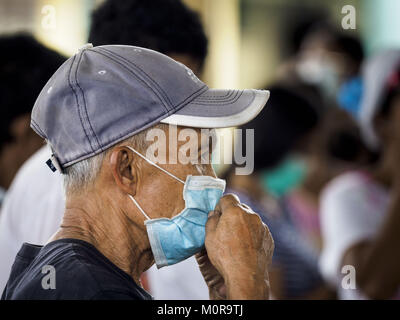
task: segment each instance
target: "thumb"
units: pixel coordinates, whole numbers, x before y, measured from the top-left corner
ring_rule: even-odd
[[[219,221],[220,215],[218,212],[219,211],[212,210],[214,211],[210,211],[208,215],[208,219],[205,227],[206,231],[206,235],[212,233],[216,230],[217,225]]]

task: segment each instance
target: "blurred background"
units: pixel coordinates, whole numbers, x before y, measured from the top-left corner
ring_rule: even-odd
[[[400,44],[400,34],[393,30],[399,30],[400,20],[394,16],[400,11],[400,2],[395,0],[337,0],[333,1],[315,0],[213,0],[183,0],[187,5],[199,12],[209,38],[210,44],[204,80],[214,87],[260,87],[272,79],[280,62],[294,54],[299,48],[302,36],[311,23],[320,20],[328,21],[340,28],[343,16],[342,9],[344,5],[352,5],[356,10],[356,30],[347,30],[348,33],[359,35],[368,54],[382,47]],[[87,42],[91,11],[104,0],[0,0],[0,31],[2,35],[20,31],[28,31],[33,33],[35,37],[45,44],[68,56],[72,54],[81,46]]]

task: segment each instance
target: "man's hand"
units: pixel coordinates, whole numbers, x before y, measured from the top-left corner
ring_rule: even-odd
[[[268,228],[263,224],[259,216],[247,206],[241,203],[237,197],[230,194],[221,198],[214,211],[210,212],[206,227],[206,237],[205,242],[206,250],[196,256],[201,270],[210,289],[210,298],[221,299],[225,298],[232,299],[268,299],[269,289],[268,268],[272,258],[274,243]]]
[[[226,286],[223,278],[216,268],[213,266],[208,257],[207,252],[204,248],[202,251],[196,254],[196,258],[201,272],[204,278],[209,289],[210,300],[224,300],[227,298],[226,293]]]

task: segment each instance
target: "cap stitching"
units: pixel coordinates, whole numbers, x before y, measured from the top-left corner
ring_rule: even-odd
[[[204,97],[199,97],[199,100],[208,100],[208,98],[220,98],[220,100],[221,100],[232,95],[236,90],[229,90],[223,95],[211,95]]]
[[[67,80],[68,78],[68,83],[75,97],[78,109],[78,115],[80,119],[82,127],[86,137],[88,140],[92,151],[94,151],[94,149],[89,138],[84,125],[83,124],[82,118],[80,112],[80,107],[79,100],[77,94],[74,89],[72,85],[70,77],[71,77],[71,72],[74,65],[75,59],[76,59],[76,55],[74,55],[73,60],[71,64],[71,66],[69,70]]]
[[[78,82],[78,71],[82,58],[84,50],[83,52],[82,50],[75,72],[75,78],[76,84],[80,91],[82,95],[83,101],[84,111],[86,115],[87,121],[89,125],[90,129],[96,140],[98,146],[102,151],[101,143],[100,145],[99,140],[94,130],[90,121],[89,116],[87,111],[85,95],[84,92]]]
[[[220,102],[217,100],[210,99],[209,102],[211,102],[215,105],[226,105],[235,103],[242,95],[243,92],[239,92],[241,93],[235,95],[235,97],[229,100],[224,101]],[[191,103],[197,105],[209,105],[209,103],[203,102],[197,102],[195,101]]]
[[[216,101],[227,101],[233,99],[234,99],[238,92],[238,90],[230,90],[232,91],[228,94],[223,96],[202,96],[197,99],[197,101],[201,102]]]
[[[210,100],[209,102],[197,102],[195,101],[191,103],[194,105],[203,105],[207,106],[212,105],[230,105],[235,103],[240,97],[239,95],[237,98],[232,100],[220,102],[218,101],[214,101]]]
[[[200,98],[196,101],[204,102],[215,101],[219,101],[223,102],[232,100],[236,99],[237,95],[241,93],[243,91],[236,90],[232,90],[231,94],[223,99],[216,98],[212,96],[202,97],[198,97]]]
[[[133,62],[128,60],[125,58],[116,53],[111,51],[104,48],[99,49],[102,50],[103,50],[109,53],[110,54],[120,58],[121,60],[125,61],[128,65],[130,64],[132,65],[141,71],[158,89],[169,105],[173,108],[173,105],[168,96],[163,89],[159,86],[157,82],[150,77],[145,71]]]
[[[208,88],[205,84],[204,86],[200,88],[194,92],[175,106],[175,110],[172,110],[171,114],[175,113],[179,107],[180,108],[185,102],[193,97],[193,98],[191,101],[193,100],[197,97],[201,95],[205,90],[206,92]],[[190,103],[190,100],[189,102],[187,103]],[[192,96],[196,96],[194,97]]]
[[[168,112],[170,111],[163,101],[162,100],[158,92],[155,90],[147,83],[142,79],[137,76],[132,70],[114,57],[110,56],[110,55],[103,52],[101,52],[98,50],[88,50],[97,53],[105,57],[106,57],[116,63],[117,63],[123,67],[133,75],[136,79],[142,83],[152,91],[159,99],[165,110]]]

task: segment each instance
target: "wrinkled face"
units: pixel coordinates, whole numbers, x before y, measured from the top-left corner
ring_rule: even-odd
[[[128,195],[132,196],[150,219],[165,217],[170,218],[180,213],[185,207],[183,196],[184,183],[189,175],[195,176],[202,175],[216,177],[211,162],[211,151],[216,142],[214,131],[206,129],[197,129],[166,125],[161,129],[156,127],[146,131],[146,139],[148,143],[146,150],[135,150],[158,166],[153,165],[134,152],[123,143],[111,150],[102,167],[100,178],[96,180],[100,190],[104,190],[104,195],[116,200],[117,205],[122,207],[137,224],[142,225],[145,218],[142,214],[133,214],[139,211]],[[181,182],[168,174],[169,173],[181,180]]]
[[[184,182],[187,176],[192,175],[203,175],[216,177],[211,162],[211,139],[208,139],[206,135],[202,135],[199,129],[178,127],[176,132],[178,139],[177,143],[173,143],[174,129],[177,127],[170,126],[166,133],[166,148],[159,148],[156,151],[157,145],[149,152],[156,155],[155,163]],[[158,218],[162,217],[171,218],[179,213],[184,209],[183,188],[183,184],[154,166],[141,159],[140,167],[141,171],[142,183],[138,189],[136,199],[147,199],[146,204],[148,208],[143,208],[150,218]]]

